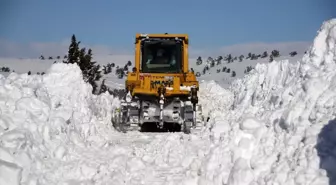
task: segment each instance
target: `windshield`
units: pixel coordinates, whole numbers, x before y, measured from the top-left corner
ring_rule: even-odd
[[[182,59],[181,50],[181,44],[176,42],[177,41],[152,41],[148,42],[144,41],[142,45],[142,72],[145,73],[177,73],[181,71],[181,63]]]

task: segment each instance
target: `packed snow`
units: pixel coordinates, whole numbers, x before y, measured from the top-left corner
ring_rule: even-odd
[[[336,134],[335,119],[336,103],[336,19],[324,22],[307,54],[295,64],[287,60],[257,65],[249,74],[233,82],[228,90],[214,81],[202,81],[200,85],[200,102],[205,117],[211,117],[204,130],[187,135],[182,133],[145,133],[135,132],[121,133],[114,130],[111,124],[112,110],[120,105],[118,99],[106,93],[98,96],[91,94],[91,87],[83,81],[79,67],[71,64],[53,64],[44,76],[11,73],[8,77],[0,76],[0,184],[60,184],[64,185],[77,184],[152,184],[215,185],[219,184],[232,185],[300,184],[305,185],[335,184],[336,170],[335,150]]]
[[[55,64],[50,69],[47,74],[43,76],[11,73],[7,78],[0,77],[0,141],[1,145],[0,150],[0,156],[1,163],[0,172],[0,184],[19,184],[20,181],[24,184],[38,183],[43,184],[49,184],[49,178],[45,172],[60,168],[59,164],[66,163],[72,157],[69,154],[74,152],[78,146],[85,147],[92,145],[96,145],[100,143],[98,139],[103,139],[108,136],[110,131],[113,131],[110,123],[111,117],[111,111],[118,101],[106,93],[99,96],[94,96],[90,93],[93,87],[83,82],[81,72],[77,66],[73,65]]]

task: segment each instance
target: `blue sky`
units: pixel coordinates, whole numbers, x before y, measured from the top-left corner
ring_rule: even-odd
[[[257,42],[311,41],[324,20],[336,17],[336,0],[260,0],[256,1],[248,0],[215,0],[211,1],[189,0],[172,0],[166,1],[144,0],[140,1],[130,0],[117,1],[113,0],[102,0],[98,1],[86,0],[77,1],[71,0],[9,0],[0,2],[0,21],[1,25],[0,38],[18,43],[41,42],[59,42],[70,37],[74,32],[79,40],[89,44],[104,45],[115,47],[132,48],[134,40],[135,33],[140,32],[156,33],[160,32],[177,33],[189,33],[191,44],[195,47],[200,48],[204,47],[213,48],[235,44]]]

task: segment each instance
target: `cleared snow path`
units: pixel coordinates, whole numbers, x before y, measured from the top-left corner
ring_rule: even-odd
[[[79,149],[74,156],[77,156],[77,160],[80,165],[70,171],[60,169],[61,172],[66,171],[68,179],[84,180],[83,177],[89,179],[96,184],[106,183],[113,184],[179,184],[187,181],[186,177],[194,178],[198,176],[198,170],[201,164],[200,158],[205,157],[203,151],[209,151],[210,142],[199,137],[182,135],[183,134],[151,134],[129,133],[121,135],[117,134],[108,142],[102,147],[98,147],[90,148],[90,152],[85,148]],[[85,163],[85,168],[84,175],[82,170]],[[70,166],[75,166],[70,164]]]
[[[201,83],[200,94],[200,102],[203,106],[205,116],[210,116],[210,120],[206,128],[199,133],[187,135],[180,133],[146,133],[130,132],[126,134],[115,132],[111,125],[111,110],[119,105],[119,101],[107,94],[96,96],[91,94],[91,87],[83,82],[80,70],[76,65],[54,64],[45,76],[11,74],[6,78],[0,75],[0,184],[21,184],[25,185],[52,184],[70,185],[109,184],[125,184],[132,185],[147,184],[224,185],[268,185],[272,184],[301,185],[334,184],[336,171],[335,145],[336,85],[336,18],[324,23],[311,48],[299,63],[291,64],[287,61],[275,62],[257,65],[255,69],[242,79],[235,81],[229,90],[225,90],[213,81]]]

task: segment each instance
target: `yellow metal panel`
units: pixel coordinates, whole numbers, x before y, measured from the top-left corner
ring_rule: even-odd
[[[184,51],[183,58],[183,72],[186,72],[184,73],[188,72],[189,68],[188,62],[189,64],[188,49],[188,42],[187,44],[184,40],[183,42],[183,53]]]
[[[141,56],[140,51],[140,43],[137,43],[135,47],[135,66],[138,72],[139,72],[140,68],[140,60]]]
[[[143,88],[147,90],[151,90],[150,84],[151,86],[150,81],[151,81],[149,77],[144,77],[144,87]]]
[[[174,90],[172,91],[179,91],[180,89],[180,83],[181,85],[180,78],[178,77],[174,77],[173,80],[173,88]]]
[[[176,37],[188,39],[188,34],[172,34],[156,33],[149,34],[143,33],[144,34],[138,33],[136,34],[136,38],[138,38],[143,37],[140,35],[148,36],[149,38],[153,37],[153,38],[157,37],[157,38],[161,37],[159,38],[167,38]]]

